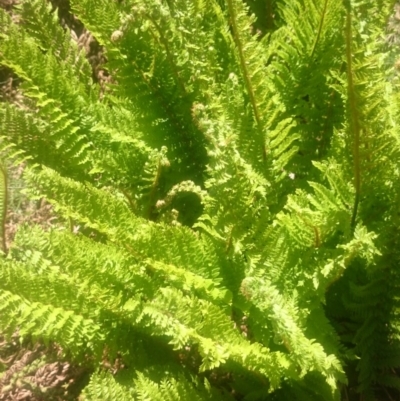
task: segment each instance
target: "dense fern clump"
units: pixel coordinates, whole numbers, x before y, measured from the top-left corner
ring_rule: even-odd
[[[33,199],[47,199],[60,218],[51,231],[32,225],[21,226],[9,250],[5,246],[4,220],[7,202],[7,171],[0,167],[1,234],[3,255],[0,268],[0,333],[61,345],[66,357],[93,373],[81,395],[81,400],[312,400],[389,399],[400,393],[400,272],[400,188],[399,83],[394,67],[394,51],[385,40],[385,28],[395,5],[388,0],[278,0],[265,2],[266,15],[257,21],[243,0],[70,0],[72,13],[103,50],[108,84],[99,85],[83,48],[76,41],[77,34],[59,21],[56,10],[44,0],[25,0],[11,11],[0,10],[0,64],[18,79],[19,102],[5,101],[0,104],[1,147],[9,162],[25,164],[26,193]]]

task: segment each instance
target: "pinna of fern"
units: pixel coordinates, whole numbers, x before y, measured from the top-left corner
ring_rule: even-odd
[[[26,23],[18,24],[1,9],[0,62],[20,77],[25,108],[2,103],[0,116],[4,132],[1,146],[29,165],[24,175],[31,198],[46,198],[65,222],[71,221],[98,234],[93,238],[72,233],[62,226],[50,232],[22,226],[1,269],[1,327],[61,344],[76,359],[87,357],[95,370],[100,366],[105,352],[111,360],[120,354],[127,369],[113,377],[102,371],[93,374],[82,396],[91,399],[158,399],[162,395],[176,399],[233,399],[340,399],[340,383],[347,383],[343,369],[352,351],[360,360],[359,390],[370,397],[382,383],[395,383],[386,350],[396,337],[396,261],[384,270],[391,273],[378,281],[379,266],[387,265],[389,244],[396,243],[396,212],[391,199],[398,199],[396,183],[399,149],[394,88],[385,79],[384,47],[376,38],[390,9],[381,3],[368,10],[368,1],[344,3],[327,0],[298,0],[288,5],[278,0],[279,27],[261,38],[252,34],[253,19],[241,0],[171,1],[71,1],[72,10],[103,47],[112,81],[100,102],[99,91],[91,79],[90,65],[44,0],[24,1],[16,11]],[[334,298],[360,324],[350,343],[341,337],[340,325],[328,302]],[[387,305],[373,328],[369,323],[377,310],[365,312],[367,297],[387,290]],[[198,219],[184,218],[191,206],[174,211],[178,198],[189,192],[200,206]],[[384,220],[372,212],[377,205],[369,200],[374,191]],[[372,365],[380,350],[384,350],[378,369]],[[379,344],[372,354],[367,345],[379,338]],[[383,221],[392,235],[382,235]],[[360,270],[363,280],[353,283]],[[365,84],[374,75],[374,85]],[[228,378],[222,385],[217,376]]]

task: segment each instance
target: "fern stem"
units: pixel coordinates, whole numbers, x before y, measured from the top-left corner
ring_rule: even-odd
[[[259,110],[256,102],[254,90],[251,81],[249,72],[247,67],[242,43],[240,39],[239,34],[238,28],[236,22],[236,13],[235,8],[233,4],[233,0],[227,0],[227,1],[234,41],[238,50],[239,58],[245,84],[250,100],[257,125],[258,129],[261,133],[262,129],[262,125]],[[265,145],[264,143],[263,153],[263,157],[265,160],[266,152]]]
[[[352,23],[351,10],[347,7],[346,24],[346,47],[347,69],[348,96],[349,100],[350,118],[350,124],[353,137],[353,153],[354,175],[355,198],[353,208],[351,223],[352,230],[354,229],[356,220],[360,196],[361,185],[360,152],[360,117],[357,108],[357,104],[354,80],[353,81],[352,58],[352,29],[351,25]]]
[[[176,68],[176,64],[174,62],[170,49],[168,42],[165,38],[163,34],[163,31],[156,21],[152,17],[148,15],[148,17],[153,24],[159,35],[160,40],[165,49],[167,58],[169,63],[171,66],[171,68],[173,75],[175,83],[177,86],[181,91],[183,95],[183,96],[187,96],[187,92],[185,87],[179,75],[179,73]],[[153,36],[156,41],[157,39],[154,34]]]
[[[155,198],[157,191],[159,182],[161,175],[162,170],[162,166],[161,159],[158,164],[156,175],[153,182],[149,196],[149,201],[147,213],[147,217],[150,221],[152,219],[152,215],[154,210]]]
[[[6,217],[7,213],[8,195],[8,187],[7,172],[5,167],[1,162],[0,164],[0,168],[2,176],[2,181],[1,185],[2,185],[1,191],[3,194],[1,216],[1,243],[2,250],[5,254],[7,253],[6,238]]]
[[[325,1],[321,17],[318,29],[317,35],[313,44],[313,47],[310,56],[310,58],[311,60],[314,55],[315,51],[321,35],[322,29],[324,22],[327,8],[328,0],[325,0]]]
[[[129,204],[130,208],[132,212],[135,212],[137,208],[135,203],[132,198],[132,197],[128,192],[127,190],[121,187],[119,189],[125,197],[127,200]]]

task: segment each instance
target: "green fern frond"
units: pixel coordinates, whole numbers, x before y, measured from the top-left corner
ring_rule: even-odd
[[[1,248],[2,252],[5,253],[7,252],[6,239],[6,221],[8,197],[8,183],[6,166],[0,161],[0,211],[1,215],[0,220],[0,226]]]
[[[1,64],[13,69],[23,82],[20,86],[25,96],[31,100],[26,106],[31,112],[31,118],[40,132],[39,136],[46,144],[50,151],[50,155],[55,154],[60,157],[58,168],[68,171],[74,169],[77,175],[81,177],[90,164],[89,149],[91,148],[87,137],[79,126],[83,114],[75,115],[75,107],[86,107],[90,99],[87,93],[90,82],[81,82],[75,68],[68,63],[63,65],[52,53],[48,52],[44,55],[35,40],[16,26],[2,9],[0,16],[7,29],[7,37],[1,42],[0,51],[2,57]],[[13,120],[28,117],[20,110],[14,111],[10,108],[7,116],[1,117],[7,119],[9,124],[4,127],[7,131],[7,141],[20,145],[14,135],[21,135],[20,131],[13,130]],[[53,168],[57,164],[46,155],[46,152],[40,153],[30,152],[44,161],[50,162]],[[25,149],[29,149],[28,140],[33,141],[32,146],[35,150],[35,138],[23,137]],[[64,77],[62,84],[58,83],[57,79],[60,75]]]
[[[98,345],[102,343],[103,337],[99,331],[99,327],[91,319],[85,319],[71,311],[38,302],[30,302],[22,297],[5,290],[1,290],[0,298],[1,300],[1,318],[2,326],[7,328],[10,333],[18,327],[23,327],[20,331],[20,335],[24,336],[29,333],[35,337],[45,340],[54,340],[70,350],[76,356],[82,357],[84,350],[99,352]]]
[[[18,78],[19,101],[3,95],[0,105],[1,151],[15,163],[24,161],[26,192],[32,200],[45,198],[58,218],[51,231],[27,224],[20,227],[0,270],[0,327],[10,333],[18,327],[20,335],[56,342],[94,372],[83,392],[81,399],[196,400],[339,400],[349,378],[349,391],[359,391],[365,399],[380,398],[380,391],[396,392],[400,330],[399,215],[400,140],[398,134],[399,104],[398,81],[390,66],[393,57],[381,37],[391,2],[313,0],[267,1],[273,22],[264,37],[255,32],[258,23],[244,0],[140,0],[117,2],[110,0],[70,0],[72,13],[99,48],[107,82],[92,80],[94,70],[76,36],[45,0],[23,1],[9,12],[0,10],[0,64]],[[0,206],[6,205],[7,191],[5,170],[0,168]],[[5,238],[3,212],[1,236]]]
[[[275,334],[290,353],[290,358],[293,358],[294,362],[299,365],[301,371],[300,375],[302,376],[310,370],[315,370],[323,374],[329,380],[331,387],[333,393],[336,388],[336,384],[335,380],[331,381],[334,376],[337,379],[345,380],[340,363],[334,355],[326,355],[321,345],[313,341],[306,338],[302,333],[297,317],[298,311],[288,301],[283,299],[277,290],[267,282],[248,277],[242,283],[241,290],[245,297],[247,298],[269,318],[274,328]]]
[[[93,374],[91,376],[89,384],[85,387],[81,395],[82,400],[93,401],[110,401],[115,400],[128,401],[133,399],[133,390],[128,387],[121,385],[110,373],[104,372],[96,372]]]
[[[203,385],[190,380],[181,374],[174,376],[160,370],[157,372],[160,377],[156,382],[155,377],[155,372],[149,373],[145,373],[137,371],[133,374],[130,372],[114,377],[109,373],[102,371],[93,374],[89,383],[85,388],[82,394],[82,400],[96,400],[103,401],[119,399],[124,400],[138,399],[139,400],[187,400],[202,401],[233,400],[226,393],[218,392],[206,383]]]
[[[180,165],[184,160],[185,166],[192,166],[192,171],[198,183],[202,181],[202,169],[193,170],[195,163],[204,165],[206,156],[202,137],[190,120],[190,109],[192,94],[182,88],[183,78],[180,73],[182,60],[176,59],[177,50],[174,46],[179,46],[179,50],[183,50],[184,46],[182,34],[176,27],[168,9],[158,2],[138,2],[134,8],[135,18],[132,18],[131,6],[86,1],[85,2],[72,2],[72,6],[79,17],[91,31],[98,41],[106,47],[108,56],[108,68],[120,83],[119,90],[126,88],[125,92],[118,93],[119,96],[128,97],[134,101],[133,111],[138,117],[138,121],[142,131],[147,133],[146,140],[155,147],[167,146],[170,153],[167,158],[182,161],[171,166],[181,180],[190,178]],[[99,20],[103,21],[101,25],[96,24]],[[186,155],[192,155],[190,159]]]

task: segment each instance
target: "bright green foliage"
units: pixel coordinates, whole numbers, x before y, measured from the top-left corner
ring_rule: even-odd
[[[254,18],[242,0],[71,0],[72,11],[103,47],[112,81],[103,94],[93,81],[90,63],[44,0],[23,1],[16,11],[23,24],[0,9],[0,63],[18,75],[24,104],[1,103],[1,146],[16,163],[25,161],[27,192],[33,199],[46,198],[64,223],[47,232],[36,226],[22,226],[0,268],[0,329],[59,343],[70,357],[90,366],[94,372],[81,395],[84,400],[339,400],[348,379],[366,401],[375,399],[383,389],[400,390],[396,369],[400,369],[399,271],[400,251],[400,154],[398,81],[388,60],[393,58],[382,37],[392,4],[386,1],[297,0],[268,2],[279,14],[263,38],[253,34]],[[118,360],[125,368],[114,373],[104,370],[104,360],[111,366]]]
[[[6,236],[5,228],[5,224],[7,209],[7,203],[8,199],[7,194],[7,171],[5,165],[0,162],[0,211],[1,215],[0,220],[0,227],[1,249],[4,252],[6,252],[6,241],[5,234]]]

